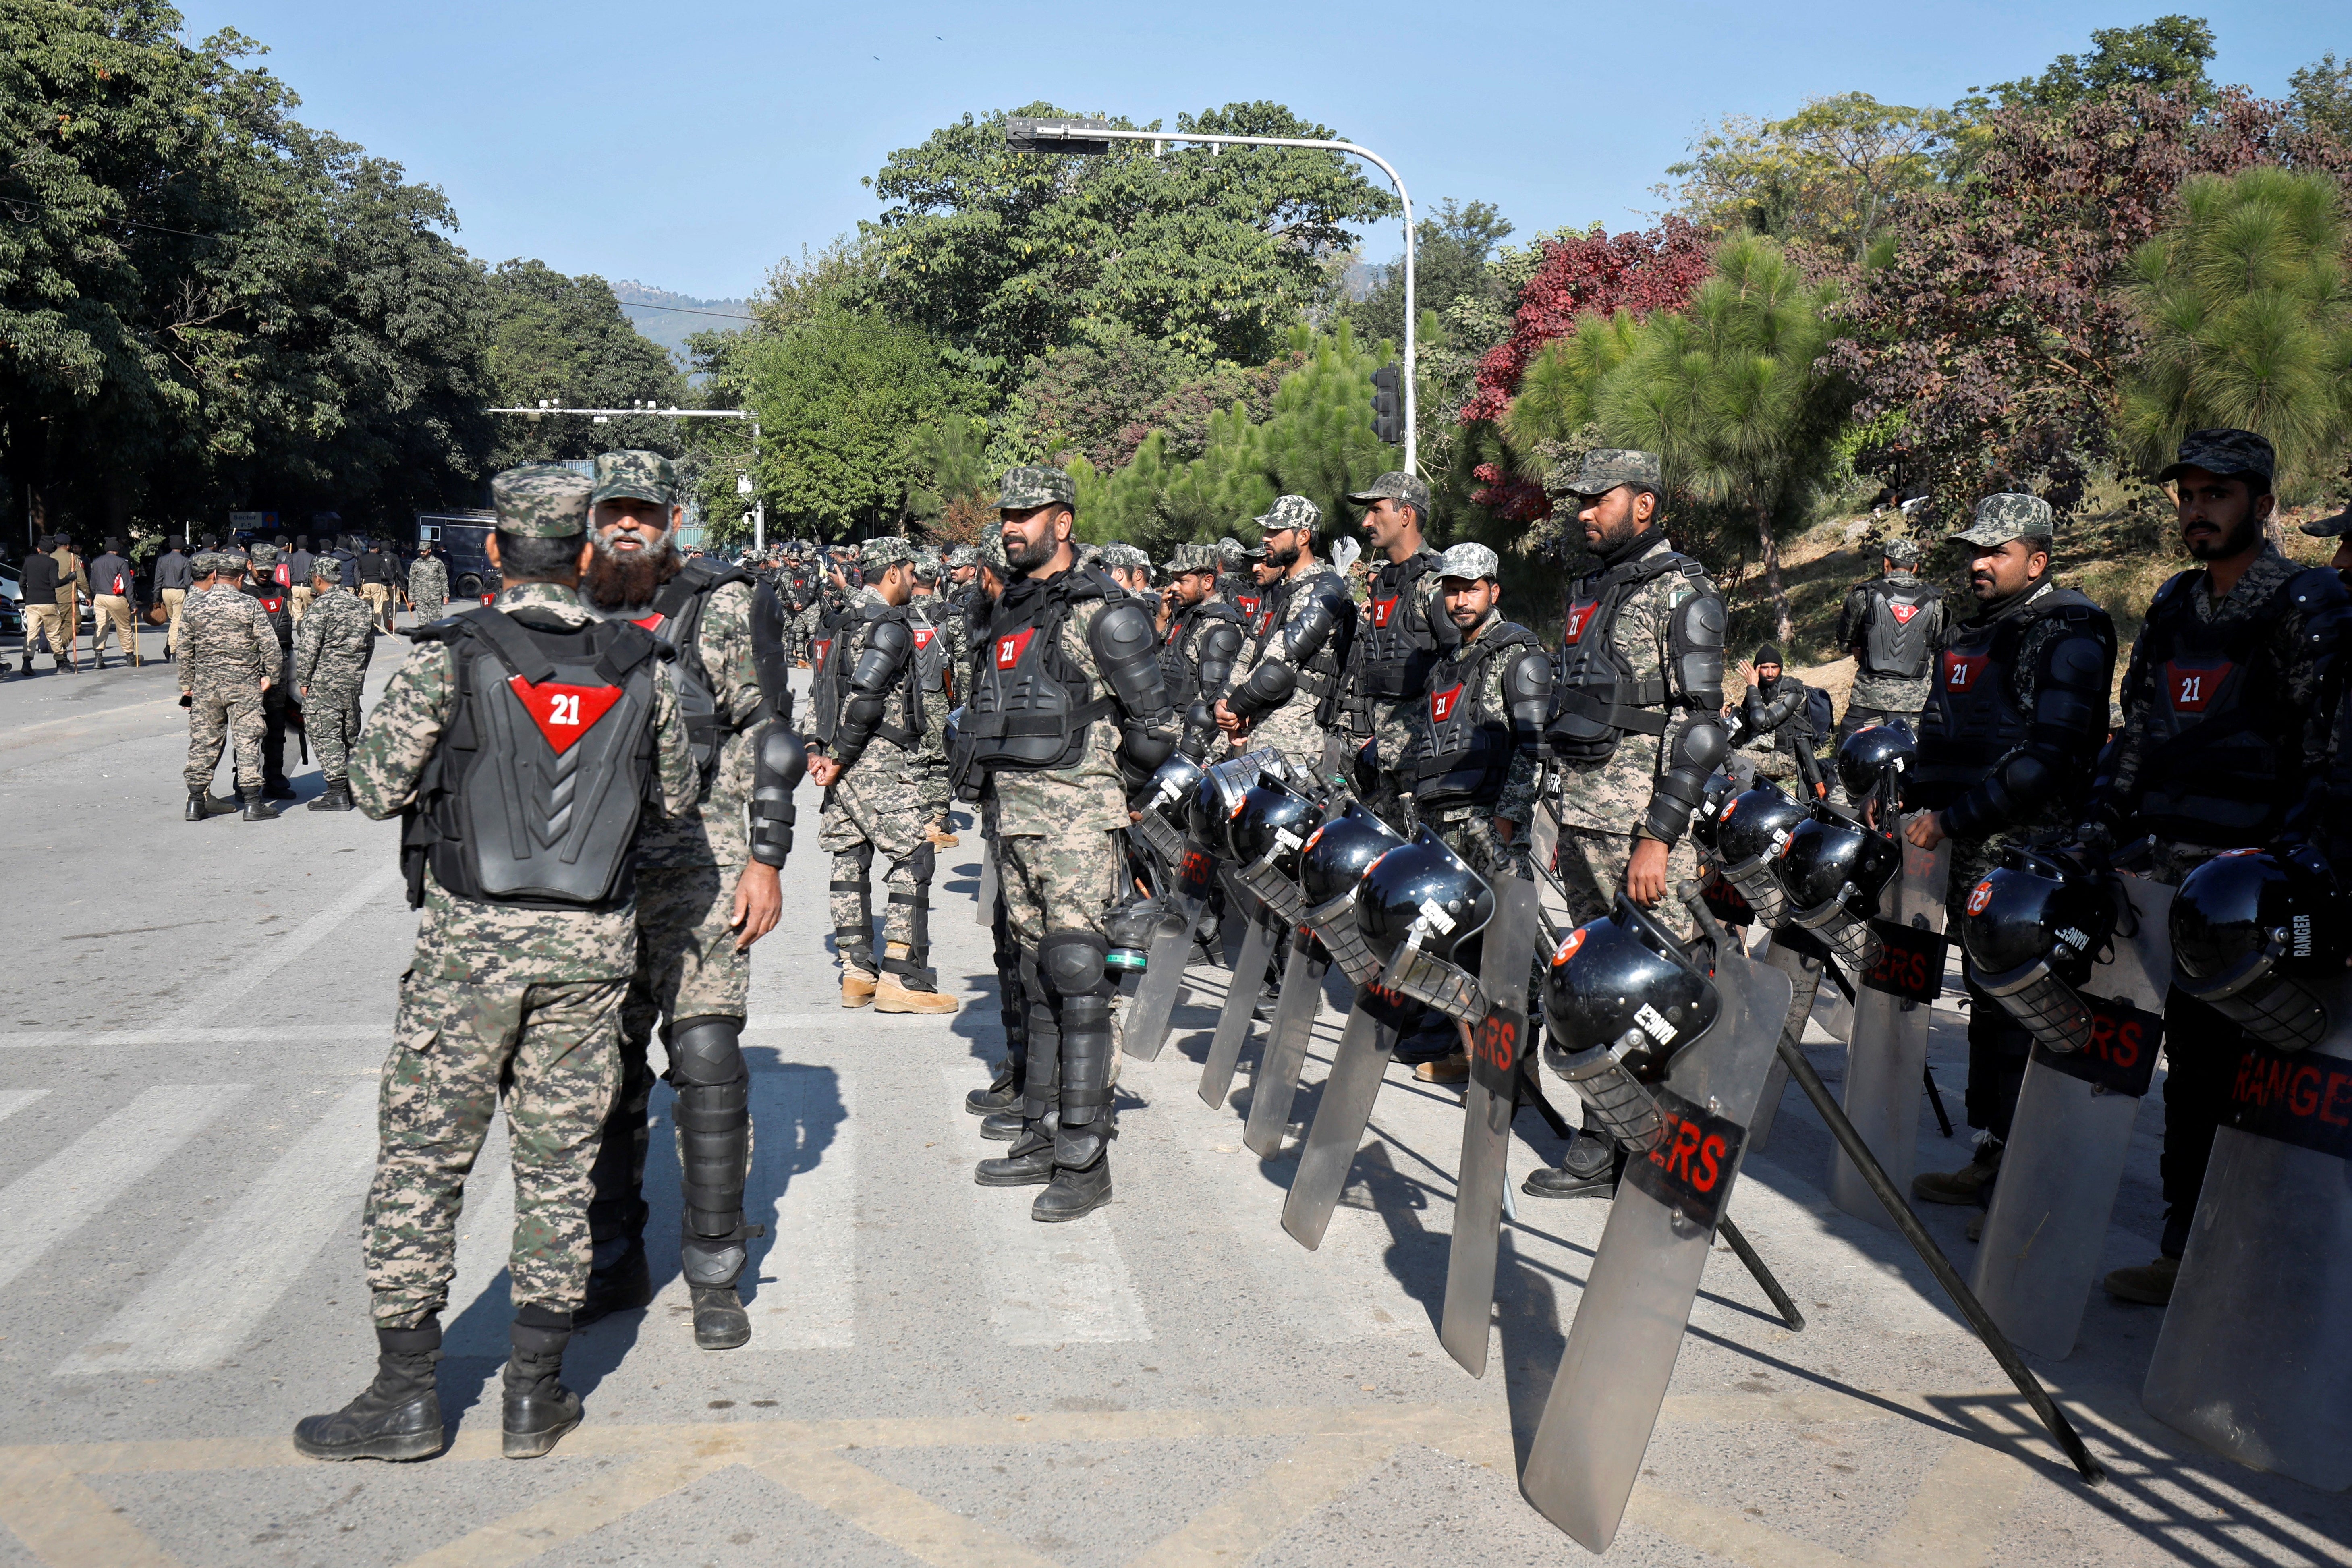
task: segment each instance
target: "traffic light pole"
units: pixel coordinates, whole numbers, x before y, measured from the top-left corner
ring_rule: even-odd
[[[1007,121],[1006,143],[1017,151],[1062,151],[1083,155],[1100,155],[1107,148],[1087,144],[1116,141],[1160,142],[1171,142],[1281,147],[1339,152],[1364,159],[1380,168],[1394,184],[1403,207],[1404,330],[1402,351],[1402,384],[1404,471],[1417,474],[1417,388],[1414,372],[1417,331],[1414,265],[1415,232],[1410,195],[1396,170],[1381,157],[1360,145],[1344,141],[1124,130],[1099,121],[1037,120],[1016,116]],[[1073,144],[1052,149],[1035,144],[1056,142]]]
[[[755,461],[761,433],[759,418],[751,411],[639,407],[632,408],[598,408],[542,405],[532,407],[492,407],[487,413],[537,416],[559,415],[593,416],[601,423],[618,416],[644,416],[688,419],[707,418],[746,420],[751,421]],[[755,498],[753,514],[754,549],[764,551],[764,500]]]

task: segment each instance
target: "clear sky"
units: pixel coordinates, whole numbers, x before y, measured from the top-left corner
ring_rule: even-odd
[[[1970,86],[2036,73],[2060,52],[2086,50],[2092,27],[2143,23],[2167,7],[2049,0],[1900,5],[1730,4],[1280,5],[787,4],[512,0],[185,0],[191,39],[227,26],[269,47],[265,62],[304,99],[304,121],[352,139],[449,193],[469,251],[492,261],[518,256],[714,299],[755,289],[777,258],[822,243],[879,210],[861,183],[889,153],[961,115],[1048,99],[1071,110],[1122,113],[1144,122],[1234,100],[1273,99],[1382,153],[1402,172],[1419,205],[1447,196],[1494,201],[1524,236],[1567,224],[1636,225],[1662,204],[1650,193],[1697,130],[1728,112],[1785,115],[1809,96],[1860,89],[1893,103],[1949,103]],[[2352,7],[2169,1],[2210,20],[2219,37],[2215,77],[2284,96],[2289,72],[2329,49],[2352,54]],[[1366,237],[1369,259],[1392,258],[1400,243],[1394,224]]]

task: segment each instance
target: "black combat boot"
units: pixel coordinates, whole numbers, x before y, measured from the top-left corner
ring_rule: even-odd
[[[583,1419],[581,1398],[560,1384],[562,1355],[572,1331],[572,1315],[531,1303],[521,1308],[510,1330],[511,1353],[504,1372],[502,1411],[503,1455],[510,1459],[544,1456]]]
[[[248,788],[242,793],[242,820],[247,822],[272,820],[282,815],[278,808],[265,798],[263,790]]]
[[[441,1329],[436,1314],[411,1330],[377,1328],[380,1364],[373,1383],[339,1412],[304,1417],[295,1427],[294,1444],[303,1455],[328,1460],[368,1458],[404,1462],[434,1457],[443,1449],[445,1432],[437,1395],[435,1364],[441,1357]]]
[[[982,1139],[997,1142],[1010,1142],[1017,1137],[1025,1122],[1016,1100],[1013,1109],[988,1115],[982,1120],[980,1131]]]
[[[272,778],[266,779],[263,790],[264,799],[274,802],[290,801],[299,798],[298,794],[282,774]]]
[[[748,1259],[746,1242],[764,1230],[743,1224],[742,1205],[751,1150],[747,1070],[740,1047],[740,1019],[722,1015],[675,1020],[667,1035],[685,1212],[680,1265],[691,1290],[696,1343],[704,1350],[737,1349],[751,1338],[751,1322],[737,1285]]]
[[[646,1253],[641,1234],[595,1243],[591,1270],[582,1305],[573,1315],[574,1328],[583,1328],[614,1313],[649,1306],[653,1294]]]
[[[1111,1134],[1109,1071],[1112,1053],[1111,997],[1106,994],[1065,994],[1060,1010],[1061,1068],[1058,1124],[1054,1147],[1054,1172],[1050,1184],[1033,1203],[1033,1218],[1043,1223],[1078,1219],[1110,1202],[1112,1194],[1108,1152]]]
[[[189,796],[184,811],[184,819],[190,822],[199,822],[206,820],[212,813],[210,806],[210,798],[207,787],[198,786],[189,789]]]
[[[315,812],[341,812],[356,809],[346,780],[328,780],[320,796],[309,804],[307,809]]]
[[[1022,1096],[1020,1088],[1028,1050],[1028,1003],[1020,962],[1020,949],[1012,937],[1001,898],[995,907],[993,923],[994,951],[1000,1001],[1000,1020],[1005,1036],[1007,1054],[995,1068],[988,1089],[970,1091],[965,1101],[967,1110],[987,1119],[982,1136],[999,1139],[1009,1138],[1013,1133],[991,1131],[988,1127],[1001,1123],[1003,1113],[1012,1113],[1017,1122]]]
[[[1058,1121],[1060,1037],[1052,1014],[1042,997],[1031,998],[1028,1026],[1029,1041],[1020,1107],[1021,1127],[1005,1156],[981,1160],[975,1169],[975,1184],[989,1186],[1040,1185],[1051,1180],[1054,1168],[1054,1144]]]
[[[1530,1195],[1548,1198],[1612,1197],[1624,1163],[1618,1146],[1603,1131],[1588,1126],[1574,1139],[1560,1167],[1537,1169],[1524,1181],[1522,1190]]]

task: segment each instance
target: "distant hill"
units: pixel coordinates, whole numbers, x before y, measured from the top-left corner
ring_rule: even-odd
[[[744,299],[700,299],[633,281],[615,281],[612,286],[625,314],[642,335],[668,351],[682,371],[690,367],[686,347],[688,336],[701,331],[739,329],[748,323],[724,318],[749,315],[748,303]]]

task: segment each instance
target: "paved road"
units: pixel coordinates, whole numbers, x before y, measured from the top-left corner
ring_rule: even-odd
[[[690,1563],[1314,1564],[1562,1563],[1583,1554],[1524,1505],[1514,1481],[1604,1220],[1603,1205],[1523,1202],[1505,1250],[1496,1356],[1483,1383],[1466,1378],[1436,1343],[1460,1123],[1458,1099],[1393,1072],[1327,1243],[1307,1254],[1277,1226],[1290,1160],[1263,1165],[1240,1146],[1249,1073],[1218,1110],[1192,1092],[1223,974],[1203,969],[1162,1059],[1123,1068],[1117,1203],[1076,1226],[1030,1224],[1027,1194],[975,1188],[968,1167],[984,1150],[959,1101],[998,1049],[985,932],[971,921],[977,840],[944,856],[937,946],[949,984],[982,1003],[948,1024],[840,1011],[824,949],[823,861],[804,853],[787,868],[785,922],[758,951],[750,1035],[758,1127],[752,1344],[725,1355],[697,1352],[674,1265],[676,1167],[667,1137],[653,1140],[657,1301],[581,1334],[568,1367],[589,1422],[544,1462],[498,1458],[495,1381],[507,1322],[505,1146],[495,1137],[471,1183],[442,1382],[456,1446],[421,1466],[318,1466],[292,1453],[293,1420],[347,1399],[372,1363],[355,1230],[371,1158],[373,1088],[414,923],[398,893],[389,826],[299,811],[272,825],[178,821],[184,727],[169,665],[0,684],[0,804],[12,920],[0,1037],[0,1564]],[[1734,1207],[1812,1321],[1791,1335],[1728,1253],[1716,1254],[1614,1561],[1648,1564],[2344,1563],[2352,1503],[2216,1460],[2139,1413],[2137,1394],[2158,1316],[2095,1300],[2076,1355],[2042,1369],[2115,1478],[2084,1491],[1898,1240],[1829,1205],[1827,1134],[1793,1093]],[[2149,1100],[2108,1251],[2111,1265],[2153,1255],[2157,1101]],[[1935,1059],[1958,1100],[1960,1016],[1938,1013]],[[1340,1017],[1327,1006],[1298,1115],[1310,1114]],[[1557,1151],[1530,1113],[1510,1155],[1515,1177]],[[1962,1258],[1961,1214],[1927,1216]],[[1817,1033],[1815,1059],[1834,1080],[1843,1051]],[[1925,1123],[1922,1150],[1962,1157]]]

